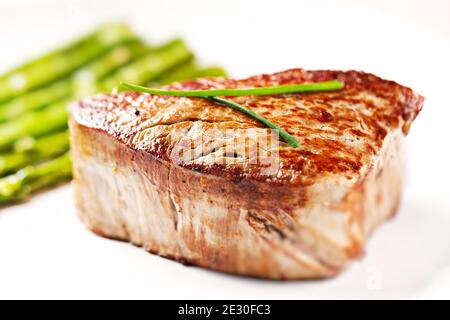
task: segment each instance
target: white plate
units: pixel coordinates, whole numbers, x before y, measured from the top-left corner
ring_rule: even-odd
[[[277,71],[293,67],[317,68],[362,69],[413,87],[428,98],[425,107],[412,129],[409,139],[409,182],[400,211],[396,217],[377,231],[367,247],[367,254],[339,276],[331,280],[300,282],[272,282],[225,275],[179,264],[149,254],[130,245],[96,237],[86,230],[77,219],[71,197],[70,185],[35,197],[30,203],[0,210],[0,298],[267,298],[409,298],[450,297],[450,196],[447,184],[450,180],[449,133],[450,106],[448,101],[450,41],[387,16],[321,1],[309,4],[298,1],[226,1],[221,4],[211,1],[116,1],[79,1],[71,5],[61,1],[2,1],[0,8],[0,25],[2,44],[0,55],[0,70],[45,51],[104,21],[114,18],[123,18],[131,22],[141,34],[158,43],[174,35],[182,35],[205,63],[221,63],[236,76],[245,76],[254,73]]]

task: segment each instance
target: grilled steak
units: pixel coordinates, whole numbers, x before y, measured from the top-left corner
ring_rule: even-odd
[[[260,114],[285,129],[301,143],[299,149],[289,146],[256,120],[240,112],[204,99],[157,96],[138,93],[102,94],[72,105],[70,125],[74,168],[74,194],[79,215],[88,228],[101,236],[128,241],[156,254],[192,264],[225,272],[275,279],[321,278],[334,275],[362,253],[366,240],[373,230],[396,212],[402,190],[403,140],[423,104],[423,97],[398,84],[362,72],[314,71],[295,69],[269,75],[261,75],[242,80],[224,79],[203,79],[170,85],[175,89],[195,89],[253,87],[322,81],[336,79],[346,83],[343,91],[229,98]]]

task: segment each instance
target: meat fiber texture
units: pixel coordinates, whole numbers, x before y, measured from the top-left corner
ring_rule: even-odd
[[[410,89],[370,74],[353,71],[312,71],[293,69],[269,75],[259,75],[242,80],[226,79],[202,79],[172,84],[169,89],[244,88],[323,81],[337,79],[345,83],[345,89],[338,91],[261,96],[229,97],[234,101],[256,112],[285,129],[300,142],[300,147],[293,148],[256,120],[238,111],[202,98],[158,96],[133,92],[102,94],[70,105],[70,125],[74,175],[74,196],[79,216],[88,228],[101,236],[128,241],[153,253],[186,263],[224,272],[273,279],[308,279],[334,276],[363,253],[365,244],[372,231],[396,212],[402,193],[403,143],[412,123],[422,108],[423,98]]]

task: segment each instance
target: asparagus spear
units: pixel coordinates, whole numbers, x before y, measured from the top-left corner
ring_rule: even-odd
[[[179,39],[176,39],[166,44],[126,67],[119,70],[100,84],[100,89],[104,91],[110,91],[119,86],[122,81],[130,82],[134,83],[145,84],[153,80],[162,75],[166,71],[177,65],[189,60],[193,57],[193,55],[186,46],[183,41]]]
[[[199,70],[199,72],[195,74],[190,78],[187,79],[190,79],[205,77],[226,77],[227,75],[226,71],[221,67],[217,66],[214,66],[205,68]]]
[[[186,79],[186,77],[191,77],[189,76],[196,73],[200,70],[200,67],[194,58],[189,60],[168,70],[162,74],[153,81],[148,84],[151,85],[162,85]]]
[[[55,80],[66,76],[90,61],[100,56],[108,51],[113,47],[121,43],[127,42],[135,37],[126,25],[122,24],[114,24],[104,26],[92,34],[72,44],[67,47],[46,55],[12,70],[4,75],[0,77],[0,102],[6,101],[18,96],[30,90],[47,84]]]
[[[13,119],[29,111],[37,110],[62,99],[66,99],[69,97],[72,87],[71,81],[64,81],[58,82],[48,87],[26,94],[0,106],[0,123]]]
[[[69,179],[71,178],[71,161],[70,154],[67,153],[60,157],[45,163],[34,166],[29,166],[12,175],[0,179],[0,204],[24,200],[33,192],[53,185]]]
[[[201,68],[196,62],[192,60],[177,67],[171,70],[165,74],[158,78],[152,83],[149,85],[163,85],[178,81],[190,80],[201,77],[217,77],[226,76],[226,72],[222,68],[218,67]]]
[[[24,167],[30,164],[48,159],[60,155],[69,149],[68,131],[64,131],[38,139],[31,138],[18,142],[15,148],[15,152],[0,155],[0,176],[4,176],[6,174]]]
[[[140,41],[131,41],[133,42],[118,46],[113,49],[105,55],[97,59],[78,71],[75,75],[70,78],[59,81],[49,86],[31,92],[10,101],[0,106],[0,123],[16,118],[16,117],[29,111],[37,110],[62,99],[67,99],[72,95],[88,95],[94,93],[95,89],[92,88],[92,83],[101,78],[106,76],[114,70],[140,56],[144,53],[149,51],[149,48]]]
[[[95,61],[86,67],[76,72],[73,78],[73,89],[75,98],[82,98],[96,93],[98,88],[98,83],[112,74],[115,70],[119,70],[132,61],[152,51],[150,47],[144,44],[140,41],[135,41],[135,42],[115,48],[102,58]]]
[[[0,124],[0,150],[6,149],[12,145],[17,140],[26,136],[32,136],[36,137],[40,136],[63,129],[67,127],[67,101],[63,101],[54,104],[42,110],[22,115],[13,121]]]

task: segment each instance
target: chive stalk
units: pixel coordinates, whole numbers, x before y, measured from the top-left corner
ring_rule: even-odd
[[[192,97],[233,96],[271,95],[294,93],[341,90],[344,85],[342,82],[335,80],[322,82],[298,84],[294,84],[268,87],[250,88],[219,89],[197,90],[175,90],[155,88],[149,88],[129,83],[121,83],[121,86],[127,89],[151,94],[169,96]]]
[[[248,115],[256,119],[268,127],[276,131],[283,140],[291,146],[295,148],[299,148],[299,143],[296,138],[292,136],[286,131],[282,128],[255,112],[233,101],[217,97],[207,97],[207,99],[220,104],[225,105]]]
[[[293,93],[298,93],[324,91],[341,90],[344,86],[343,82],[335,80],[327,81],[314,83],[294,84],[268,87],[250,88],[217,89],[197,90],[175,90],[154,88],[150,88],[128,83],[120,83],[123,88],[150,94],[166,96],[189,97],[202,97],[214,102],[222,104],[246,114],[256,119],[270,128],[276,131],[283,140],[291,146],[295,148],[299,148],[299,142],[285,130],[272,122],[253,111],[233,101],[217,97],[221,96],[229,97],[234,96],[275,95]]]

